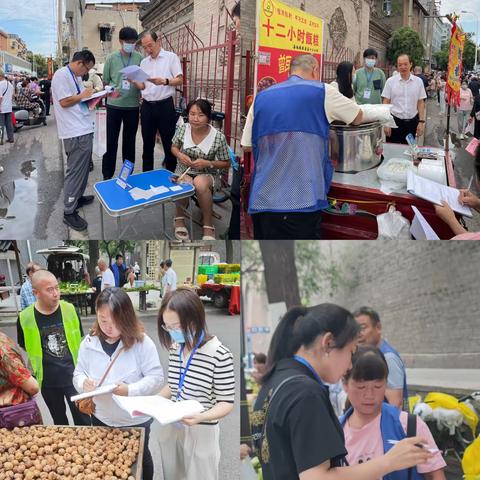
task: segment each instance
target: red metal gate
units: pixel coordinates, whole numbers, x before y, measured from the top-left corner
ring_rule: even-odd
[[[182,91],[177,93],[177,102],[182,96],[187,102],[197,98],[202,98],[211,102],[215,111],[223,112],[225,116],[223,130],[228,142],[235,152],[240,155],[240,139],[243,126],[242,115],[246,94],[253,89],[253,82],[251,78],[253,71],[250,65],[251,57],[249,51],[246,58],[241,56],[241,41],[233,24],[233,19],[227,10],[224,14],[220,14],[216,17],[211,16],[210,25],[201,25],[201,31],[192,24],[188,24],[173,32],[162,37],[165,47],[176,53],[181,59],[184,75],[184,82]]]

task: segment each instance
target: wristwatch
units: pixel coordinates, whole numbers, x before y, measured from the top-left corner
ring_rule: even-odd
[[[167,77],[165,80],[165,85],[168,86],[169,84],[169,80]]]

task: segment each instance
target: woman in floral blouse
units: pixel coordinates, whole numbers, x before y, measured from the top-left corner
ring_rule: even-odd
[[[32,376],[30,372],[25,366],[19,348],[14,341],[0,331],[0,408],[3,407],[17,405],[26,402],[34,395],[39,392],[39,387],[37,382]]]
[[[172,140],[172,153],[178,160],[176,174],[181,175],[189,168],[188,174],[183,177],[182,182],[187,182],[194,185],[196,194],[203,217],[203,240],[215,240],[215,229],[212,223],[213,204],[212,195],[214,184],[220,170],[229,168],[230,164],[229,149],[224,135],[210,125],[212,110],[210,103],[205,100],[200,99],[190,102],[187,108],[188,122],[178,128]],[[188,205],[188,200],[177,201],[175,223],[175,237],[180,240],[189,240],[189,234],[185,224],[185,219],[183,215],[184,208]]]

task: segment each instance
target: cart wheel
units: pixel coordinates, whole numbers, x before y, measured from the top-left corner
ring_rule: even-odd
[[[226,308],[228,305],[229,300],[228,296],[225,292],[221,291],[219,292],[215,292],[213,296],[212,297],[212,301],[215,307],[218,308]]]

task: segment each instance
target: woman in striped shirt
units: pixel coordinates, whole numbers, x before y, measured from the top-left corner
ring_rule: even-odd
[[[205,409],[202,413],[182,419],[183,428],[177,425],[162,428],[161,450],[164,479],[195,480],[201,477],[210,480],[217,480],[220,454],[218,421],[230,413],[234,407],[234,390],[235,386],[232,354],[216,337],[209,334],[206,327],[204,307],[197,294],[189,289],[179,289],[168,293],[164,298],[158,315],[158,326],[160,341],[169,351],[168,384],[160,391],[161,395],[174,401],[194,399],[200,402]]]

